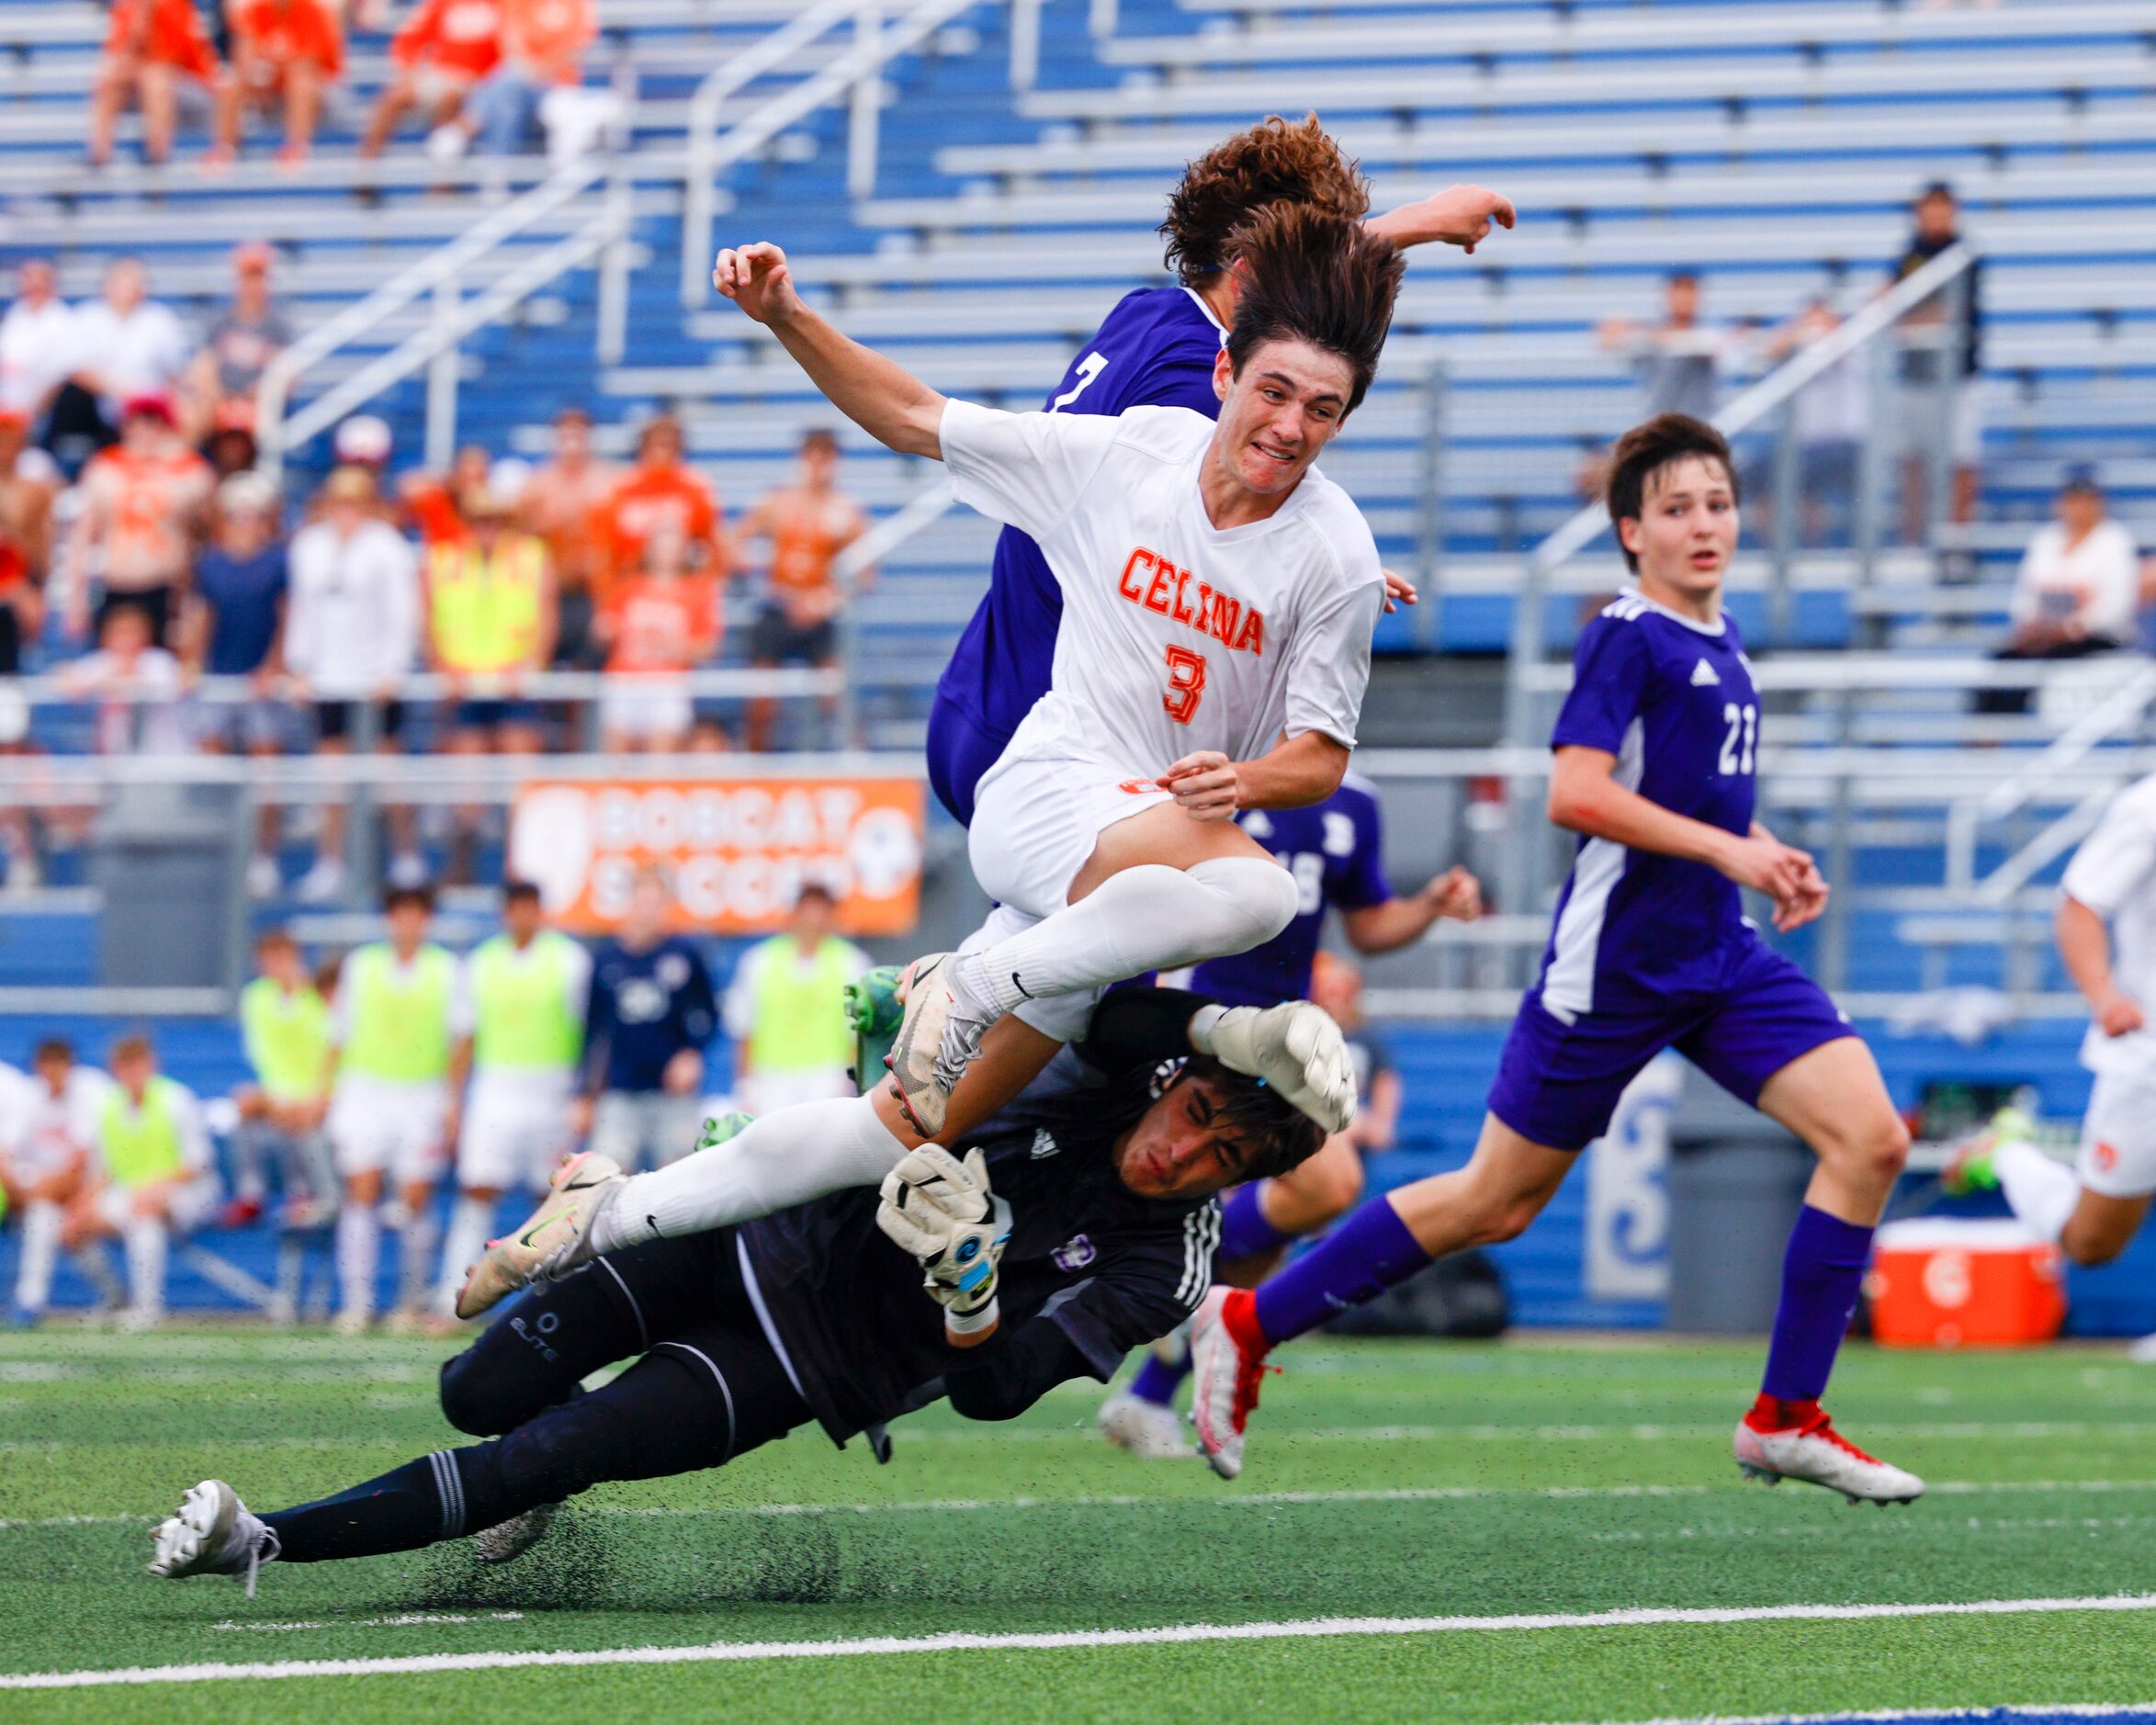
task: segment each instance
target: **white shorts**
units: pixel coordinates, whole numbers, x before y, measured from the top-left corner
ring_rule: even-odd
[[[602,733],[638,741],[681,736],[691,729],[694,717],[692,699],[684,687],[669,679],[654,679],[632,676],[611,679],[598,704]]]
[[[699,1133],[703,1114],[702,1098],[660,1092],[606,1092],[598,1097],[587,1148],[609,1157],[631,1172],[647,1162],[654,1167],[666,1165],[692,1152]]]
[[[783,1072],[752,1074],[738,1081],[733,1097],[738,1109],[759,1117],[801,1102],[847,1098],[857,1094],[850,1070],[844,1067],[821,1067]]]
[[[171,1189],[166,1221],[174,1233],[190,1233],[209,1220],[218,1207],[220,1194],[217,1176],[207,1172],[192,1180]],[[114,1182],[104,1185],[95,1200],[95,1210],[105,1224],[116,1233],[121,1233],[135,1218],[131,1189]]]
[[[401,1084],[350,1076],[338,1078],[326,1121],[336,1173],[344,1178],[387,1171],[398,1185],[430,1183],[439,1178],[449,1160],[445,1133],[449,1098],[446,1083]]]
[[[1070,884],[1090,858],[1101,831],[1173,797],[1147,777],[1134,777],[1101,761],[1007,755],[998,761],[977,787],[976,814],[969,830],[969,859],[976,881],[991,897],[1037,921],[1067,907]]]
[[[466,1189],[544,1189],[558,1161],[570,1147],[568,1114],[571,1094],[570,1075],[538,1071],[474,1074],[465,1110],[457,1156],[457,1183]]]
[[[2108,1198],[2134,1198],[2156,1192],[2156,1082],[2139,1074],[2099,1073],[2095,1077],[2083,1123],[2076,1170],[2083,1189]]]

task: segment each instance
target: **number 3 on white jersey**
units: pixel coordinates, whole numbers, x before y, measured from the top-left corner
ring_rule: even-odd
[[[1202,700],[1207,678],[1207,663],[1204,656],[1183,647],[1171,645],[1166,648],[1166,661],[1168,671],[1168,687],[1163,697],[1164,709],[1174,722],[1186,726],[1191,724]]]
[[[1101,377],[1110,362],[1107,356],[1096,351],[1089,354],[1077,366],[1077,380],[1070,389],[1054,398],[1047,412],[1055,412],[1071,404]]]
[[[1723,717],[1729,727],[1721,750],[1718,765],[1721,774],[1751,774],[1755,769],[1757,710],[1755,705],[1729,703],[1724,705]]]

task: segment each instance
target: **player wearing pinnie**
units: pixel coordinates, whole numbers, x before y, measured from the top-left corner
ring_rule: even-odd
[[[1873,1231],[1905,1159],[1909,1139],[1867,1047],[1815,982],[1767,946],[1742,913],[1739,886],[1766,893],[1783,932],[1814,919],[1828,892],[1810,855],[1778,840],[1755,817],[1759,702],[1735,626],[1721,611],[1721,588],[1739,535],[1737,477],[1726,441],[1704,422],[1670,413],[1632,428],[1616,446],[1608,508],[1636,582],[1584,630],[1575,653],[1575,682],[1554,728],[1550,817],[1582,837],[1536,985],[1527,992],[1502,1054],[1479,1141],[1465,1168],[1417,1182],[1361,1207],[1330,1237],[1254,1293],[1214,1288],[1192,1325],[1199,1447],[1224,1477],[1239,1472],[1247,1426],[1269,1350],[1454,1251],[1518,1236],[1549,1201],[1581,1150],[1604,1132],[1622,1088],[1658,1053],[1672,1046],[1726,1088],[1800,1135],[1820,1158],[1790,1238],[1761,1392],[1734,1431],[1734,1456],[1749,1476],[1812,1481],[1859,1501],[1912,1501],[1925,1483],[1843,1439],[1820,1404],[1868,1260]]]

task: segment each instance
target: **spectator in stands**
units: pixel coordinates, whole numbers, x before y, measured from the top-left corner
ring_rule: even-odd
[[[632,1169],[646,1160],[660,1166],[688,1153],[696,1140],[705,1049],[717,1028],[716,1000],[710,975],[694,942],[666,930],[674,896],[664,870],[647,865],[634,880],[621,933],[595,953],[585,1028],[581,1094],[571,1113],[577,1134],[589,1134],[589,1147]]]
[[[45,615],[44,589],[53,541],[53,507],[61,484],[58,469],[48,454],[28,444],[28,422],[19,411],[0,407],[0,676],[12,676],[21,671],[24,648],[38,638]]]
[[[214,539],[198,562],[194,597],[184,631],[186,662],[194,672],[216,678],[246,678],[251,684],[252,699],[209,704],[204,712],[199,741],[210,752],[242,752],[265,759],[280,753],[288,738],[288,708],[275,697],[283,671],[281,647],[288,585],[288,548],[281,531],[281,502],[275,483],[261,474],[243,472],[225,479],[218,490],[218,523]],[[265,799],[257,809],[256,844],[246,873],[250,893],[257,898],[272,896],[281,884],[277,859],[278,808]]]
[[[257,976],[241,991],[240,1013],[243,1049],[253,1077],[231,1093],[240,1122],[232,1139],[233,1198],[221,1221],[228,1226],[246,1225],[263,1214],[273,1169],[285,1201],[288,1224],[319,1224],[335,1208],[336,1184],[322,1128],[327,1111],[330,1043],[328,1001],[310,975],[297,941],[284,929],[272,928],[255,941]]]
[[[2012,628],[2008,641],[1993,657],[2013,660],[2071,659],[2115,650],[2134,640],[2139,596],[2139,552],[2130,532],[2107,515],[2105,497],[2093,468],[2079,467],[2069,470],[2055,503],[2057,520],[2039,529],[2027,546],[2009,607]],[[2015,689],[1980,690],[1979,712],[2026,712],[2030,692]]]
[[[118,427],[121,407],[131,399],[152,397],[169,398],[183,379],[194,345],[179,318],[166,304],[150,298],[148,272],[138,259],[121,258],[107,268],[100,299],[75,307],[72,329],[75,384],[96,397],[99,413],[107,423]]]
[[[608,686],[599,707],[603,746],[610,752],[676,753],[685,746],[694,721],[694,703],[683,674],[714,657],[723,632],[717,583],[710,575],[688,568],[686,541],[670,524],[655,529],[645,541],[643,567],[638,574],[619,583],[599,627],[607,650]]]
[[[192,738],[184,705],[186,679],[179,660],[153,639],[152,614],[136,603],[120,603],[101,611],[97,648],[64,664],[59,672],[63,688],[73,698],[98,703],[94,733],[98,752],[114,755],[185,753],[191,749]]]
[[[141,396],[128,400],[121,412],[122,441],[91,459],[82,477],[82,503],[68,546],[68,633],[79,640],[89,629],[91,570],[99,571],[98,623],[107,608],[124,603],[148,615],[154,641],[170,640],[189,585],[213,481],[209,465],[177,437],[172,403],[164,396]]]
[[[139,106],[142,118],[142,153],[147,162],[158,165],[169,161],[178,113],[179,79],[193,79],[219,100],[223,78],[209,35],[193,0],[113,0],[103,56],[92,92],[87,160],[94,169],[109,162],[119,117],[129,105]]]
[[[1900,356],[1898,445],[1903,460],[1903,538],[1913,545],[1925,541],[1929,512],[1925,478],[1929,454],[1944,442],[1952,470],[1949,520],[1962,525],[1974,519],[1982,436],[1980,383],[1981,346],[1981,265],[1978,261],[1947,288],[1925,299],[1901,321],[1905,349]],[[1913,235],[1892,271],[1895,283],[1906,279],[1961,241],[1958,203],[1950,185],[1936,180],[1925,187],[1913,207]],[[1943,331],[1958,310],[1965,322],[1956,352],[1942,351]]]
[[[426,110],[431,135],[456,141],[449,148],[461,148],[463,133],[450,130],[474,85],[492,72],[500,61],[502,16],[499,0],[421,0],[391,40],[393,76],[381,95],[358,150],[362,158],[379,155],[402,116],[415,105]]]
[[[0,1181],[10,1212],[20,1215],[20,1259],[11,1316],[18,1328],[33,1325],[45,1314],[62,1238],[64,1212],[83,1189],[97,1132],[99,1105],[107,1081],[101,1074],[75,1065],[72,1047],[64,1039],[48,1038],[34,1050],[31,1072],[12,1088],[5,1134],[0,1134]],[[110,1275],[97,1255],[93,1280],[107,1284]]]
[[[492,461],[484,446],[467,445],[457,450],[446,475],[423,471],[407,472],[400,480],[398,490],[406,521],[427,548],[462,542],[467,536],[466,501],[468,496],[488,491]]]
[[[1799,445],[1799,479],[1804,541],[1815,545],[1846,541],[1850,534],[1864,441],[1871,412],[1869,380],[1863,354],[1854,351],[1829,366],[1798,392],[1792,406],[1792,433]],[[1797,317],[1767,341],[1767,356],[1778,364],[1832,333],[1844,321],[1824,296],[1814,296]]]
[[[551,660],[555,628],[555,588],[544,545],[536,536],[514,529],[507,505],[483,489],[464,492],[465,539],[431,546],[424,569],[427,641],[432,668],[450,681],[443,752],[460,754],[536,754],[543,746],[539,709],[519,693],[524,680],[547,669]],[[468,806],[457,810],[448,880],[473,880],[474,851],[484,809]]]
[[[59,296],[55,268],[48,259],[32,258],[18,265],[16,298],[0,321],[0,410],[21,414],[33,427],[40,429],[56,395],[74,367],[73,312]]]
[[[1366,1155],[1394,1148],[1404,1092],[1397,1070],[1382,1039],[1368,1027],[1363,1008],[1363,977],[1357,964],[1323,950],[1315,957],[1310,998],[1327,1011],[1340,1026],[1357,1080],[1360,1103],[1348,1136]]]
[[[723,581],[728,568],[719,502],[710,487],[683,462],[684,439],[679,421],[668,414],[649,421],[638,438],[637,464],[615,486],[598,516],[598,536],[606,574],[598,596],[602,605],[610,602],[612,584],[634,574],[641,565],[645,540],[659,525],[672,526],[688,545],[690,565]]]
[[[213,166],[230,163],[238,154],[243,108],[264,114],[281,109],[286,132],[277,161],[289,167],[306,160],[327,89],[342,73],[344,60],[343,27],[334,7],[324,0],[228,0],[226,14],[231,28],[231,70],[220,87],[215,125],[215,141],[208,160]]]
[[[188,1232],[209,1219],[217,1204],[218,1184],[211,1147],[199,1103],[188,1088],[159,1073],[152,1045],[144,1035],[128,1035],[114,1043],[110,1056],[111,1081],[99,1104],[93,1170],[65,1216],[63,1238],[71,1247],[114,1236],[123,1241],[130,1300],[120,1322],[128,1328],[152,1328],[164,1316],[167,1256],[173,1232]]]
[[[853,1033],[844,1009],[843,990],[870,968],[868,954],[833,931],[838,907],[832,889],[818,880],[803,884],[785,930],[742,953],[724,1001],[724,1021],[736,1051],[735,1099],[739,1108],[759,1115],[796,1103],[852,1095]]]
[[[290,326],[271,295],[272,250],[256,241],[238,247],[233,254],[233,290],[231,301],[209,330],[205,344],[190,364],[186,375],[186,393],[198,437],[214,435],[219,430],[243,425],[251,432],[255,397],[263,376],[272,360],[291,340]]]
[[[1732,346],[1729,332],[1705,324],[1700,318],[1701,287],[1699,276],[1689,271],[1677,271],[1665,280],[1664,318],[1652,327],[1621,317],[1605,321],[1598,336],[1604,349],[1623,353],[1631,362],[1643,391],[1643,416],[1676,412],[1710,421],[1720,400],[1720,369]]]
[[[833,577],[836,557],[866,531],[867,520],[859,504],[836,486],[839,445],[830,431],[817,428],[807,433],[799,447],[796,483],[765,497],[742,521],[740,538],[765,537],[771,541],[770,592],[753,628],[751,660],[758,669],[798,662],[827,669],[838,661],[836,619],[848,596]],[[749,747],[759,752],[769,747],[773,702],[761,696],[749,705]],[[853,577],[856,592],[873,581],[873,571],[862,570]],[[836,706],[827,700],[827,715]]]
[[[284,662],[296,695],[313,702],[318,747],[325,754],[347,754],[363,740],[385,752],[394,752],[405,720],[400,685],[415,660],[420,637],[420,585],[412,548],[377,512],[374,477],[364,468],[339,467],[322,490],[320,516],[295,534],[290,546]],[[341,801],[323,806],[317,861],[298,889],[309,900],[331,899],[344,890],[346,809]],[[410,808],[392,805],[387,812],[396,853],[392,878],[414,882],[423,877]]]
[[[597,516],[621,475],[615,464],[597,460],[592,453],[592,419],[586,412],[571,407],[556,415],[553,457],[536,471],[519,503],[520,524],[546,541],[555,571],[560,620],[555,649],[558,666],[589,669],[600,662],[594,595],[600,585]]]
[[[491,156],[513,155],[536,148],[540,141],[537,126],[543,99],[553,90],[581,85],[582,56],[597,30],[594,0],[501,0],[502,17],[500,62],[470,90],[461,116],[442,131],[438,153],[459,153],[476,141],[480,152]]]

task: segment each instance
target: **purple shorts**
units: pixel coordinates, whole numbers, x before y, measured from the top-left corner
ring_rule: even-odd
[[[1567,1025],[1543,1008],[1539,986],[1525,997],[1504,1047],[1488,1101],[1489,1111],[1533,1144],[1575,1152],[1604,1133],[1624,1087],[1660,1052],[1672,1047],[1746,1105],[1755,1106],[1760,1090],[1773,1075],[1815,1047],[1857,1033],[1821,987],[1792,963],[1755,938],[1733,961],[1723,987],[1714,994],[1675,996],[1654,1002],[1597,1008]]]

